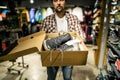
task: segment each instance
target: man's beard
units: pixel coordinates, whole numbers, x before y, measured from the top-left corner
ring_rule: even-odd
[[[65,11],[64,10],[64,8],[62,6],[58,6],[55,10],[57,13]],[[60,8],[59,9],[59,7],[60,7]]]

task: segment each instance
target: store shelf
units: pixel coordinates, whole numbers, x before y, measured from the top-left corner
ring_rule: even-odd
[[[116,20],[115,16],[116,18],[116,12],[118,12],[118,5],[117,7],[118,3],[119,0],[112,0],[110,1],[109,2],[109,6],[108,4],[109,8],[110,8],[108,13],[109,19],[108,18],[109,21],[108,26],[109,24],[109,29],[108,27],[109,32],[108,32],[107,47],[109,49],[111,49],[112,53],[116,55],[118,57],[114,58],[116,57],[112,57],[116,60],[113,61],[112,62],[110,56],[109,58],[107,54],[107,58],[108,62],[112,68],[114,73],[115,73],[115,76],[116,78],[112,80],[120,80],[120,72],[117,68],[115,64],[117,59],[120,59],[120,49],[118,49],[118,47],[120,40],[117,33],[118,33],[118,27],[116,26],[120,26],[120,20],[117,24],[116,21],[114,20]],[[110,33],[113,32],[115,33]]]

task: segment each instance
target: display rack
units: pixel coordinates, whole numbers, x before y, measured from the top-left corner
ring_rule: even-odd
[[[107,59],[107,63],[110,65],[105,65],[109,68],[106,69],[107,73],[108,76],[110,80],[112,79],[113,80],[119,80],[120,78],[120,72],[119,68],[120,62],[119,64],[120,54],[120,50],[119,46],[120,48],[119,44],[120,46],[120,41],[119,28],[120,24],[119,23],[120,21],[118,20],[117,24],[116,21],[116,16],[120,16],[120,14],[116,13],[119,12],[118,7],[120,5],[120,1],[118,0],[109,0],[109,5],[107,5],[111,7],[110,8],[108,16],[109,16],[108,21],[109,21],[108,26],[108,32],[109,30],[107,37],[107,43],[106,41],[108,50],[106,51]],[[107,69],[110,68],[110,70]],[[111,73],[108,73],[109,72]]]

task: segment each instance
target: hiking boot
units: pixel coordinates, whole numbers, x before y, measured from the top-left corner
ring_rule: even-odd
[[[119,41],[119,39],[114,31],[115,30],[111,31],[110,30],[110,35],[108,40],[112,43],[115,44]]]
[[[50,38],[46,40],[45,40],[43,45],[46,51],[47,50],[52,50],[57,48],[62,44],[66,42],[67,42],[67,41],[72,39],[72,37],[68,32],[67,34],[59,36],[54,38]]]
[[[113,53],[111,49],[109,49],[107,54],[108,58],[110,61],[114,61],[115,62],[118,57],[117,55]]]
[[[56,49],[59,50],[63,50],[61,51],[67,50],[71,50],[72,47],[73,49],[73,45],[62,44],[62,46],[61,44],[59,48]]]

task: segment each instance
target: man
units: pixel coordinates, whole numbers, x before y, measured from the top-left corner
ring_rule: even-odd
[[[65,9],[66,0],[52,0],[52,2],[54,9],[55,13],[51,15],[46,17],[43,21],[42,26],[43,28],[41,29],[47,32],[45,33],[49,33],[62,32],[60,31],[65,32],[70,32],[75,31],[79,33],[82,37],[84,40],[84,36],[82,35],[84,35],[79,23],[78,19],[75,15],[74,17],[73,15],[66,12]],[[63,76],[64,80],[72,80],[71,75],[72,75],[72,71],[73,67],[71,66],[62,66],[61,69],[62,67]],[[60,67],[47,67],[47,72],[48,76],[47,80],[55,80],[57,73],[57,72],[59,68]]]

